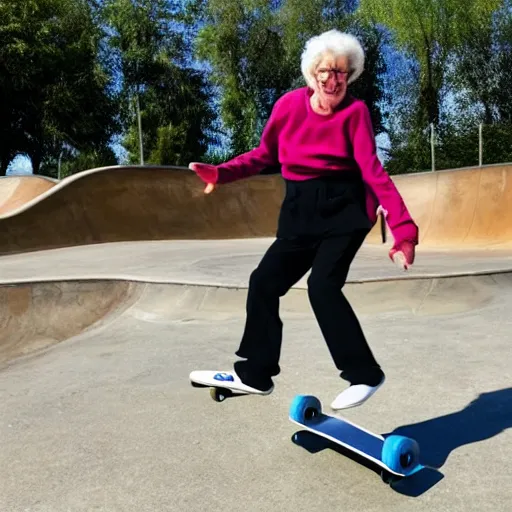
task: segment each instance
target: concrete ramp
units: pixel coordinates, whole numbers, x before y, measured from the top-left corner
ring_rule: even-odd
[[[94,169],[71,176],[14,210],[0,216],[0,254],[111,242],[151,240],[252,238],[274,236],[279,208],[283,198],[283,182],[280,176],[259,176],[219,187],[210,195],[204,195],[202,182],[190,170],[181,168],[135,166]],[[469,248],[475,246],[511,247],[512,239],[512,164],[398,176],[393,178],[420,228],[420,247]],[[382,243],[379,222],[368,238],[368,243]]]
[[[136,296],[136,291],[129,282],[117,281],[90,281],[68,282],[57,281],[53,282],[29,283],[7,286],[0,286],[0,364],[15,358],[36,352],[77,335],[115,316],[132,303]]]
[[[247,289],[159,282],[129,281],[113,279],[101,279],[95,280],[78,279],[15,284],[0,286],[0,366],[20,357],[39,353],[55,344],[72,339],[77,343],[93,329],[106,328],[110,333],[115,325],[123,325],[126,321],[135,322],[142,333],[146,324],[160,324],[163,332],[169,322],[205,321],[214,325],[219,322],[244,318]],[[406,314],[439,318],[444,316],[476,311],[489,305],[501,294],[511,288],[512,273],[490,273],[483,275],[470,275],[439,278],[426,277],[414,279],[349,282],[343,291],[359,315]],[[309,318],[312,314],[306,288],[293,288],[281,301],[281,313],[282,317]]]
[[[283,184],[281,178],[260,176],[218,188],[214,194],[208,196],[203,193],[204,186],[193,172],[183,168],[131,167],[112,167],[87,171],[67,178],[51,189],[18,209],[0,217],[0,254],[4,254],[106,242],[152,240],[197,239],[223,239],[270,236],[275,232],[278,209],[283,196]]]
[[[55,186],[59,181],[41,176],[8,176],[6,177],[0,177],[0,216],[4,215],[21,207]]]
[[[489,247],[510,247],[512,243],[512,165],[496,165],[482,167],[397,176],[393,178],[420,229],[420,245],[425,246],[468,248],[484,246]],[[374,229],[371,239],[374,243],[379,240],[380,232]]]

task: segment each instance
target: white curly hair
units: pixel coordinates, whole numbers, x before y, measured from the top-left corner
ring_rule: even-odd
[[[306,42],[304,50],[301,56],[301,70],[308,86],[314,88],[316,81],[314,74],[317,65],[326,53],[332,53],[335,57],[344,56],[348,58],[350,68],[350,72],[348,80],[349,84],[355,81],[362,73],[364,69],[365,55],[362,46],[357,38],[350,34],[333,29],[311,38]]]

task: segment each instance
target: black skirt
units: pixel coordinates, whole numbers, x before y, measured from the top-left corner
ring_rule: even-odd
[[[326,237],[349,234],[353,232],[370,231],[373,225],[367,215],[365,189],[360,173],[344,171],[338,174],[299,181],[285,180],[286,192],[281,208],[278,221],[277,237],[285,239],[321,239]]]

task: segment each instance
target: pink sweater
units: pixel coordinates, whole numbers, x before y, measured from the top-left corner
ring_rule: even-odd
[[[305,180],[320,176],[324,173],[341,172],[360,169],[367,192],[367,211],[373,224],[377,218],[376,210],[379,203],[387,213],[386,219],[396,243],[406,240],[418,243],[418,228],[412,219],[399,192],[377,157],[375,140],[369,110],[364,102],[347,96],[341,109],[327,116],[315,113],[310,104],[311,89],[305,87],[284,94],[275,104],[270,117],[263,131],[259,146],[254,149],[218,166],[214,182],[223,184],[257,174],[267,167],[280,165],[283,178],[290,180]]]

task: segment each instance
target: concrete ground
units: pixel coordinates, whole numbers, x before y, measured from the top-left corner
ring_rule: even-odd
[[[189,240],[109,243],[0,256],[0,283],[15,283],[45,280],[86,278],[110,278],[139,280],[153,282],[169,282],[228,287],[247,287],[249,276],[274,238],[258,238],[254,239],[214,240],[209,241]],[[418,247],[415,265],[407,273],[393,266],[387,255],[389,247],[385,245],[365,244],[357,255],[348,277],[349,282],[452,276],[512,271],[512,249],[440,250]],[[294,288],[306,288],[306,275]]]
[[[0,257],[0,283],[9,283],[0,305],[0,324],[6,333],[17,320],[18,330],[37,333],[63,325],[79,312],[111,296],[119,299],[102,319],[95,319],[86,329],[7,361],[0,369],[0,505],[1,512],[128,511],[287,511],[326,510],[384,512],[406,508],[415,511],[509,511],[511,499],[512,388],[510,382],[512,320],[511,254],[501,251],[455,252],[419,251],[417,264],[409,274],[400,273],[387,258],[385,246],[364,247],[354,264],[347,290],[376,356],[387,374],[387,383],[368,403],[341,415],[377,433],[401,432],[418,440],[428,469],[392,488],[382,483],[377,471],[314,437],[302,435],[303,447],[290,441],[297,428],[287,417],[293,396],[304,393],[318,395],[326,410],[333,397],[343,389],[308,304],[304,279],[283,300],[284,337],[281,374],[276,379],[276,391],[268,397],[240,397],[216,404],[206,390],[191,388],[187,376],[192,369],[229,369],[243,329],[247,277],[271,240],[226,241],[112,244]],[[130,279],[128,291],[112,293],[113,284]],[[53,306],[66,313],[64,317],[49,314]],[[28,287],[28,299],[19,300],[22,287]],[[64,309],[67,297],[74,297],[68,309]]]

